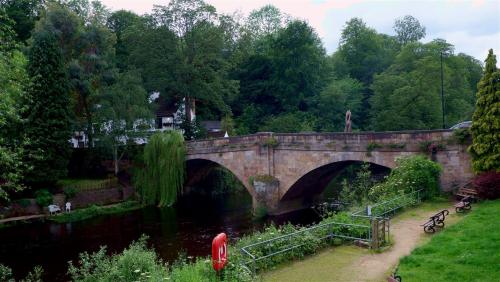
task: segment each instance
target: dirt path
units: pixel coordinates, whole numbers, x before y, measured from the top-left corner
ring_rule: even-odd
[[[418,245],[431,237],[424,233],[421,224],[432,215],[442,209],[447,208],[450,212],[450,216],[446,218],[445,224],[450,225],[460,219],[454,213],[450,207],[450,203],[432,204],[426,204],[419,207],[405,212],[395,218],[391,224],[390,230],[394,243],[389,249],[381,253],[378,253],[352,246],[343,246],[335,248],[331,248],[314,256],[308,258],[302,261],[294,262],[278,269],[264,274],[262,277],[264,281],[285,281],[289,282],[296,281],[385,281],[386,277],[390,274],[400,258],[408,254]]]
[[[47,216],[45,215],[42,214],[38,215],[30,215],[28,216],[12,217],[0,220],[0,224],[17,221],[30,220],[30,219],[43,218]]]

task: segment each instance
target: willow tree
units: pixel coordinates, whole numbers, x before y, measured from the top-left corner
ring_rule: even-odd
[[[168,131],[152,135],[144,149],[144,168],[137,174],[136,183],[140,189],[142,201],[146,204],[156,204],[160,207],[169,206],[176,202],[177,196],[183,187],[185,175],[185,156],[186,150],[184,144],[184,139],[181,133],[177,131]]]

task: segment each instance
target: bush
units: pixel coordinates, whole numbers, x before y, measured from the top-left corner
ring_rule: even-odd
[[[379,201],[384,197],[392,197],[399,194],[402,190],[405,193],[409,193],[423,188],[422,199],[428,199],[437,194],[439,190],[439,177],[441,170],[440,165],[430,160],[423,156],[411,156],[409,157],[398,158],[396,161],[397,165],[391,172],[391,173],[385,182],[371,188],[369,195],[372,201]]]
[[[500,172],[493,171],[489,171],[481,174],[474,179],[473,184],[478,193],[478,196],[485,199],[496,199],[500,198]]]
[[[73,281],[153,281],[164,281],[168,276],[167,270],[155,252],[146,247],[147,236],[142,236],[139,240],[134,242],[120,254],[109,256],[106,255],[106,248],[102,247],[98,252],[90,254],[85,252],[81,254],[78,263],[69,262],[68,274]]]
[[[64,193],[66,197],[66,200],[71,199],[75,197],[77,193],[78,192],[76,188],[72,187],[68,187],[64,189]]]
[[[26,199],[24,198],[17,201],[17,202],[21,207],[25,208],[29,206],[30,206],[31,202],[31,200],[30,199]]]
[[[43,269],[39,266],[35,266],[33,270],[27,274],[27,276],[23,279],[19,281],[23,282],[42,282],[41,278],[43,273]],[[0,264],[0,281],[13,282],[15,282],[11,268],[8,267],[2,264]]]
[[[48,206],[48,205],[52,204],[53,200],[53,196],[52,195],[49,191],[45,189],[41,189],[41,190],[36,191],[34,195],[36,199],[36,202],[39,206],[44,207]]]

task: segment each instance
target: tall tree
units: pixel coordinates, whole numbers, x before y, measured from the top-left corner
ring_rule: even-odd
[[[493,170],[500,171],[500,79],[500,72],[496,65],[497,61],[492,49],[490,49],[487,57],[484,74],[479,83],[478,87],[476,109],[473,116],[473,121],[471,129],[473,138],[473,142],[469,149],[473,157],[473,168],[475,172],[483,172]]]
[[[237,82],[228,77],[228,71],[229,65],[223,56],[224,38],[224,31],[218,24],[218,16],[214,7],[200,0],[177,0],[170,2],[168,6],[155,6],[154,18],[156,22],[174,32],[178,40],[176,47],[177,61],[176,68],[172,70],[175,81],[169,88],[170,96],[180,98],[184,101],[187,116],[186,120],[191,121],[191,109],[194,99],[198,104],[195,109],[203,117],[208,112],[215,112],[219,118],[228,114],[230,110],[222,97],[231,96],[233,92],[237,91]]]
[[[123,71],[128,67],[127,59],[130,54],[130,50],[128,50],[126,43],[124,40],[124,36],[127,30],[133,26],[140,23],[143,19],[135,13],[128,11],[123,10],[119,10],[111,14],[107,20],[107,26],[116,36],[116,64],[119,69]],[[145,32],[142,29],[141,32]]]
[[[417,19],[410,15],[407,15],[403,17],[396,19],[394,24],[394,28],[396,35],[397,40],[401,45],[405,45],[411,42],[415,42],[425,37],[426,33],[425,27],[421,25]]]
[[[4,9],[8,17],[14,21],[13,29],[16,34],[17,40],[21,42],[25,42],[29,38],[37,20],[39,19],[40,14],[44,7],[44,0],[0,0],[0,9]],[[0,18],[0,25],[4,25],[8,23],[5,23],[3,18]]]
[[[31,47],[29,57],[28,72],[32,80],[32,84],[28,93],[29,101],[27,112],[26,133],[31,143],[27,146],[27,161],[33,166],[33,170],[28,174],[27,179],[30,183],[53,183],[66,175],[69,156],[69,140],[71,136],[70,101],[69,89],[66,71],[63,64],[63,59],[57,38],[50,31],[42,31],[34,34],[33,43]]]
[[[147,137],[147,132],[153,128],[151,107],[147,93],[142,86],[142,82],[139,74],[135,71],[129,71],[119,75],[116,83],[104,89],[99,96],[99,109],[96,114],[97,133],[99,138],[99,145],[109,148],[112,153],[114,162],[114,171],[116,175],[119,171],[119,163],[127,149],[129,145],[144,141]]]
[[[474,95],[475,90],[474,81],[481,72],[479,64],[462,55],[453,55],[453,46],[442,40],[436,40],[426,44],[422,44],[418,42],[410,43],[403,47],[393,64],[385,71],[375,77],[371,89],[375,92],[370,101],[372,107],[371,111],[372,127],[376,130],[432,129],[441,128],[442,120],[441,96],[440,65],[440,54],[444,50],[443,66],[444,76],[444,102],[446,106],[445,115],[446,124],[452,124],[470,119],[474,106]]]
[[[25,188],[23,184],[23,176],[30,168],[23,162],[22,158],[26,141],[22,132],[22,119],[21,115],[25,98],[25,87],[28,83],[28,79],[26,71],[26,59],[23,53],[19,51],[14,41],[15,34],[9,25],[0,26],[0,38],[1,42],[0,47],[0,201],[8,201],[11,195]]]
[[[358,126],[362,129],[367,129],[369,126],[369,117],[370,105],[369,101],[373,93],[370,86],[376,73],[379,73],[386,69],[393,61],[398,48],[397,43],[394,38],[382,34],[378,34],[374,29],[367,27],[365,23],[359,18],[353,18],[347,22],[342,32],[338,52],[332,56],[333,68],[334,72],[338,78],[343,78],[342,75],[354,78],[363,83],[365,87],[363,92],[362,109],[359,117]]]

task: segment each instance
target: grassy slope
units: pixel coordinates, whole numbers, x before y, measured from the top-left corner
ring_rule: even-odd
[[[366,276],[363,266],[355,264],[364,257],[369,257],[374,253],[369,250],[353,246],[345,245],[326,249],[313,256],[306,257],[304,260],[287,263],[261,274],[262,281],[363,281],[367,280],[357,279],[362,276]],[[391,224],[409,220],[416,220],[422,223],[426,220],[424,214],[436,212],[445,208],[449,208],[451,204],[448,200],[439,198],[431,201],[425,202],[414,208],[409,208],[404,210],[391,220]],[[454,223],[461,219],[452,212],[450,217],[445,220],[448,225]],[[387,275],[392,271],[392,265],[387,265]],[[375,281],[380,280],[379,277],[372,277],[367,281]],[[427,282],[432,280],[423,280]]]
[[[460,222],[433,236],[430,242],[416,249],[408,256],[401,260],[398,273],[402,276],[404,281],[500,281],[500,200],[473,205],[473,211]]]

